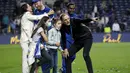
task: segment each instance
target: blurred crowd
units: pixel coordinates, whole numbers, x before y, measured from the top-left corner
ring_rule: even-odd
[[[127,18],[130,16],[128,16],[130,12],[130,11],[128,8],[126,12],[125,10],[125,13],[120,16],[120,19],[118,19],[118,17],[116,13],[116,11],[111,0],[109,0],[109,3],[105,2],[107,1],[102,1],[99,7],[97,4],[93,4],[95,5],[93,6],[91,11],[84,12],[82,9],[82,7],[78,7],[74,2],[71,1],[73,0],[57,0],[52,4],[54,5],[50,4],[49,5],[46,1],[45,4],[43,4],[50,8],[54,10],[55,12],[55,17],[61,16],[59,15],[64,12],[65,13],[71,14],[69,15],[71,16],[72,14],[72,17],[75,16],[81,19],[88,18],[92,18],[97,17],[99,18],[98,22],[91,22],[89,26],[91,28],[92,32],[98,33],[99,32],[105,32],[105,30],[104,29],[109,27],[110,29],[110,31],[115,32],[125,32],[130,31],[130,28],[127,26],[129,26]],[[19,6],[17,6],[21,3],[19,2],[16,3],[19,3],[19,4],[16,5],[16,7],[13,12],[14,12],[13,15],[9,15],[5,13],[1,14],[0,12],[0,34],[4,34],[5,35],[10,33],[13,34],[19,34],[20,32],[20,20],[19,16],[20,13]],[[31,2],[30,3],[31,5]]]

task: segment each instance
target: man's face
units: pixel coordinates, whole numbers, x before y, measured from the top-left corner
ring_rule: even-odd
[[[42,2],[40,1],[37,2],[33,4],[34,6],[35,7],[39,10],[41,10],[42,6]]]
[[[71,14],[73,14],[75,10],[75,5],[70,5],[68,8],[68,12]]]
[[[70,18],[66,13],[65,17],[64,15],[62,20],[63,24],[68,25],[66,26],[70,25]]]

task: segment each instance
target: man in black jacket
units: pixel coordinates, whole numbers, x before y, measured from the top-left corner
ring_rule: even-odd
[[[80,49],[84,48],[83,51],[83,56],[86,63],[87,69],[88,69],[88,73],[93,73],[93,70],[91,60],[89,54],[93,41],[92,38],[93,40],[92,35],[90,29],[86,26],[89,22],[94,21],[96,21],[96,18],[92,19],[87,19],[83,20],[77,19],[70,19],[70,18],[67,14],[63,14],[61,15],[61,19],[63,23],[61,30],[62,40],[62,41],[64,52],[63,56],[66,57],[66,73],[72,73],[71,65],[72,61],[71,61],[70,57],[77,53]],[[71,46],[70,49],[67,49],[66,46],[66,40],[65,33],[70,33],[72,36],[74,40],[74,42]]]

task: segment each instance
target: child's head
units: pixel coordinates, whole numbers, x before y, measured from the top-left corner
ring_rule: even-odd
[[[37,26],[33,32],[31,37],[35,34],[40,27],[41,27],[45,30],[47,30],[47,24],[49,20],[50,20],[48,16],[44,16],[38,23]]]
[[[43,18],[38,22],[37,27],[35,30],[37,31],[37,28],[38,30],[41,26],[44,30],[47,30],[49,22],[50,22],[50,18],[47,16],[43,16],[45,17],[41,17]]]
[[[55,28],[59,30],[61,29],[62,24],[61,20],[57,18],[58,19],[53,19],[53,23]]]

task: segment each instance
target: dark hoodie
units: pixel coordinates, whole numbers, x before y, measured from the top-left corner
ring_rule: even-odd
[[[63,24],[61,29],[61,33],[62,39],[63,48],[66,48],[66,38],[65,33],[67,33],[71,35],[72,35],[72,36],[75,42],[76,41],[81,41],[85,39],[92,39],[92,35],[90,29],[88,27],[90,21],[91,23],[92,19],[83,19],[85,20],[77,19],[70,19],[70,25],[68,26]]]

